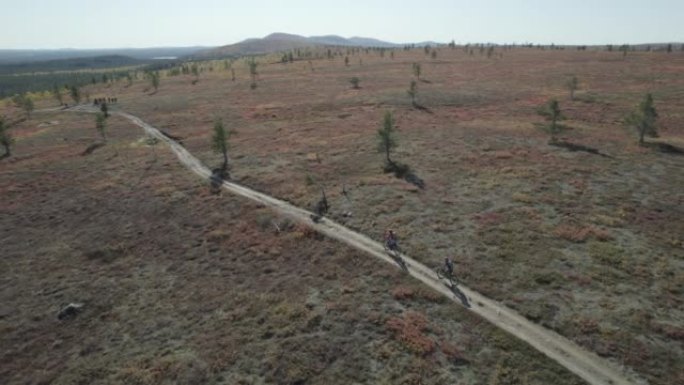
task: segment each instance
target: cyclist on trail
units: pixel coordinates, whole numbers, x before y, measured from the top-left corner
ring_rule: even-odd
[[[448,276],[451,277],[453,276],[453,262],[451,258],[449,257],[445,257],[444,264],[444,268],[446,273],[448,273]]]
[[[322,195],[320,200],[316,204],[314,208],[315,214],[311,215],[311,219],[317,224],[323,216],[328,213],[330,207],[327,200],[324,189],[321,190]]]
[[[396,235],[393,230],[389,229],[388,229],[385,234],[385,243],[388,249],[392,250],[396,250],[398,246],[397,239]]]

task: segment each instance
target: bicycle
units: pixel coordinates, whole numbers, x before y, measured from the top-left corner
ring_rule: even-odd
[[[454,273],[450,273],[444,265],[441,265],[434,269],[437,275],[440,280],[447,279],[452,286],[458,284],[458,283],[453,274]]]
[[[387,252],[396,263],[400,265],[403,270],[408,271],[408,267],[401,256],[401,251],[396,241],[392,242],[388,240],[383,242],[383,246],[386,253]]]

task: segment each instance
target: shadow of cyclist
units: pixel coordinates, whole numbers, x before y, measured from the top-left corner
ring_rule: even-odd
[[[450,284],[445,284],[456,297],[458,297],[464,307],[468,308],[472,307],[471,306],[465,294],[457,287],[456,283],[452,283]]]
[[[391,257],[398,265],[404,272],[408,272],[408,267],[405,261],[401,258],[400,253],[398,250],[398,248],[396,249],[388,251]]]

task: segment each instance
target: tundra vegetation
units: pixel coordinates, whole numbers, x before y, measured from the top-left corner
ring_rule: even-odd
[[[0,143],[3,147],[5,152],[1,158],[5,158],[11,156],[11,147],[14,143],[14,139],[9,131],[9,124],[6,122],[4,117],[0,116]]]
[[[231,180],[305,208],[319,197],[324,183],[329,217],[379,241],[385,228],[395,228],[406,254],[433,268],[452,255],[458,280],[655,385],[681,384],[684,256],[681,155],[650,144],[683,145],[684,61],[678,48],[631,46],[625,61],[617,47],[499,46],[488,59],[489,44],[473,44],[455,49],[439,49],[438,61],[421,47],[394,50],[394,59],[382,58],[378,49],[314,48],[287,65],[280,64],[281,53],[253,58],[259,63],[259,90],[249,89],[254,78],[242,59],[227,70],[221,61],[199,61],[202,81],[193,87],[187,76],[164,76],[163,91],[153,96],[143,70],[130,72],[132,82],[88,73],[86,82],[57,82],[64,95],[118,95],[117,107],[179,138],[185,148],[206,164],[218,163],[213,140],[216,116],[221,116],[224,129],[241,133],[230,137]],[[107,145],[85,158],[76,156],[93,133],[93,115],[40,109],[55,108],[53,94],[30,92],[35,108],[31,119],[9,99],[0,105],[3,131],[15,138],[10,157],[0,162],[2,268],[6,282],[0,296],[1,383],[383,383],[582,384],[581,380],[523,343],[410,279],[398,270],[238,196],[211,196],[202,182],[178,164],[174,154],[149,145],[141,128],[118,116],[107,119]],[[555,110],[566,119],[558,141],[594,147],[607,156],[548,145],[548,133],[538,129],[540,104],[551,127]],[[427,189],[380,171],[389,162],[409,161],[424,179]],[[420,103],[431,108],[428,114],[407,103],[407,76],[420,84]],[[582,80],[572,102],[563,83],[570,73]],[[386,127],[400,145],[376,151]],[[61,320],[57,316],[69,304],[85,304],[74,317]],[[353,92],[345,85],[352,74],[363,80],[363,92]],[[415,63],[422,63],[430,81],[407,71]],[[363,66],[345,67],[344,56]],[[548,100],[567,101],[552,109]],[[648,139],[652,128],[657,128],[658,139]]]

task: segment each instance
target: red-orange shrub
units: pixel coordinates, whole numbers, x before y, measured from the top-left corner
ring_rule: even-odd
[[[406,312],[403,317],[392,317],[386,323],[387,329],[391,331],[396,339],[400,341],[403,345],[411,351],[419,355],[425,356],[433,352],[435,348],[435,342],[423,333],[428,330],[428,320],[423,314],[415,312]]]

